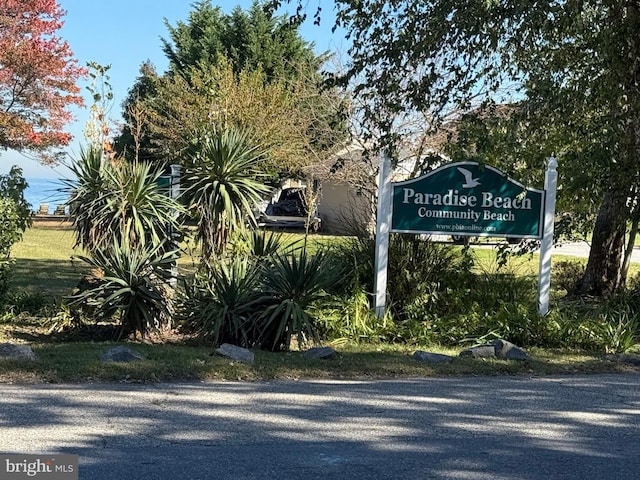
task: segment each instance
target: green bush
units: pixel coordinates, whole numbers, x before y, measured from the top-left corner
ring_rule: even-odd
[[[175,257],[175,251],[165,251],[164,244],[152,245],[139,245],[134,248],[125,240],[114,239],[106,249],[96,248],[89,257],[82,256],[78,257],[91,266],[94,276],[89,287],[70,297],[71,305],[85,306],[91,308],[97,320],[111,318],[116,315],[121,326],[119,336],[140,333],[143,337],[153,328],[157,329],[167,324],[172,314],[172,289],[170,283]]]
[[[393,234],[390,238],[388,254],[387,289],[388,302],[396,319],[401,321],[417,317],[416,310],[423,309],[433,311],[438,309],[447,310],[450,302],[456,303],[455,292],[466,287],[473,263],[468,249],[446,244],[437,244],[419,235]],[[373,292],[374,274],[375,241],[369,237],[353,237],[339,244],[332,252],[338,262],[348,266],[348,272],[340,284],[341,291],[354,292],[361,290]]]
[[[466,285],[472,262],[467,249],[432,242],[415,235],[393,235],[390,241],[387,291],[391,307],[395,312],[396,319],[404,320],[415,316],[410,314],[416,304],[426,310],[433,312],[449,310],[449,293],[457,291],[461,286]]]
[[[49,296],[40,293],[18,292],[7,295],[6,304],[6,309],[16,314],[25,313],[35,316],[48,316],[58,309],[58,302]]]
[[[204,264],[201,271],[192,282],[187,283],[178,311],[182,324],[187,331],[193,332],[216,345],[225,342],[248,347],[258,347],[273,351],[288,350],[293,337],[297,337],[299,344],[319,339],[314,304],[326,296],[326,291],[335,285],[342,274],[341,270],[323,249],[311,255],[305,250],[282,244],[280,236],[267,236],[261,233],[251,236],[251,255],[243,256],[237,255],[231,260],[221,260],[215,264]]]
[[[553,284],[569,293],[573,291],[575,287],[582,278],[585,271],[585,267],[584,263],[577,260],[569,260],[567,261],[554,262],[552,272],[552,280]]]
[[[0,175],[0,305],[4,305],[9,289],[12,263],[10,256],[12,246],[21,239],[24,232],[31,224],[32,216],[29,205],[24,198],[24,191],[28,185],[22,175],[22,170],[14,166],[7,175]]]

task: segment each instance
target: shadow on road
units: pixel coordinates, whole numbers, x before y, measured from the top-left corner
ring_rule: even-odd
[[[422,379],[393,381],[333,381],[133,385],[27,386],[3,385],[0,400],[0,434],[2,451],[20,453],[71,453],[80,455],[80,479],[233,479],[296,478],[441,479],[596,479],[633,478],[640,469],[637,451],[640,408],[638,376],[630,375],[588,376],[536,378],[508,377]]]

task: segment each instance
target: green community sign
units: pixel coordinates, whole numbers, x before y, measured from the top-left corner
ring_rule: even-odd
[[[421,177],[392,184],[392,232],[477,236],[506,236],[518,238],[542,238],[545,190],[529,188],[510,178],[496,168],[472,162],[459,162],[445,165]]]
[[[390,232],[477,236],[493,236],[540,239],[540,260],[538,290],[539,313],[545,316],[549,309],[551,266],[557,180],[557,161],[553,157],[548,159],[545,177],[544,190],[529,188],[510,178],[496,168],[472,162],[460,162],[445,165],[421,177],[401,182],[391,182],[392,172],[390,160],[385,154],[381,158],[376,229],[375,288],[375,308],[380,318],[385,314],[389,237]]]

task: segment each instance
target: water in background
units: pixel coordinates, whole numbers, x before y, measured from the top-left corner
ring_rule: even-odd
[[[52,178],[47,179],[37,178],[25,178],[28,184],[28,186],[24,193],[25,200],[30,203],[32,211],[39,213],[40,205],[48,205],[48,213],[54,213],[56,206],[65,204],[66,196],[58,191],[63,185],[58,179]]]

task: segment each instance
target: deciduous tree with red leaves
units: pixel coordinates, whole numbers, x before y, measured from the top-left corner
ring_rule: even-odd
[[[69,106],[83,104],[77,82],[87,71],[79,66],[67,42],[56,34],[63,24],[62,19],[66,13],[55,0],[0,0],[0,148],[34,152],[44,162],[53,163],[60,153],[59,148],[68,144],[72,135],[62,130],[72,118]]]

